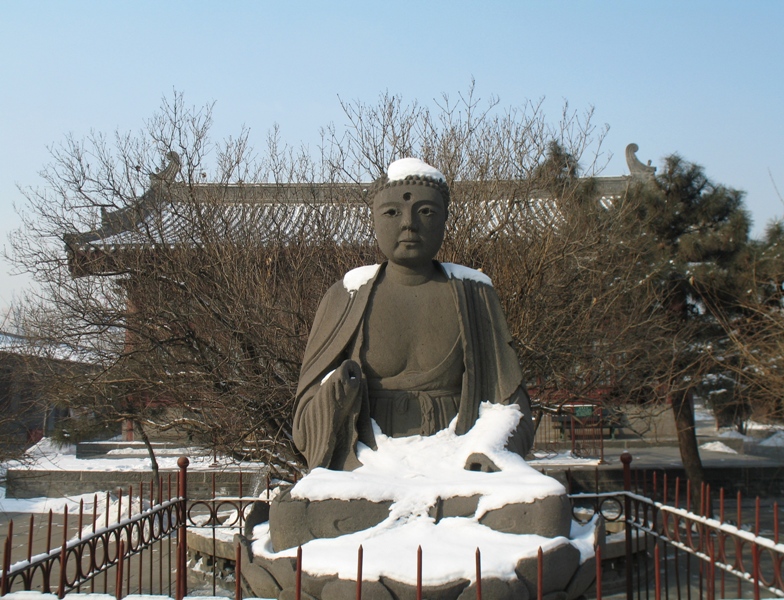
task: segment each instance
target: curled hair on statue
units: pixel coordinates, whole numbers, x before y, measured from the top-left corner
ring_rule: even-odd
[[[450,200],[450,191],[448,186],[445,181],[421,175],[409,175],[402,179],[389,180],[387,174],[382,174],[379,178],[375,180],[369,191],[368,196],[369,201],[372,202],[376,195],[387,189],[400,185],[421,185],[434,188],[440,192],[445,208],[448,208]]]

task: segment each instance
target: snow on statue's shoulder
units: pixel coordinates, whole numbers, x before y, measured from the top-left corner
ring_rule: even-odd
[[[374,278],[378,271],[381,265],[378,264],[374,265],[369,265],[356,268],[349,271],[344,275],[343,282],[344,288],[350,293],[356,292],[359,288],[367,283]]]
[[[442,263],[442,266],[447,276],[450,278],[476,281],[492,287],[492,280],[486,275],[480,271],[462,265],[451,263]]]

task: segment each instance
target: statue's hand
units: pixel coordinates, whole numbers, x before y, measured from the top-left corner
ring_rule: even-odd
[[[343,415],[347,414],[353,410],[359,399],[362,379],[362,372],[360,366],[356,361],[348,359],[343,362],[332,374],[329,378],[328,384],[332,386],[336,405],[336,411]]]

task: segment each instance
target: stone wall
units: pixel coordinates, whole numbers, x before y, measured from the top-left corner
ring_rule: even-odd
[[[135,472],[79,471],[50,471],[17,469],[7,471],[6,493],[8,497],[17,498],[52,497],[72,496],[81,494],[122,489],[126,492],[131,484],[137,492],[141,481],[148,488],[151,474]],[[189,471],[188,476],[188,496],[194,498],[207,498],[211,496],[214,476],[216,496],[237,496],[239,492],[239,471],[222,471],[217,469],[213,471]],[[261,472],[243,472],[243,496],[257,496],[265,489],[265,475]],[[176,487],[176,473],[172,471],[161,471],[164,482],[164,493],[171,473],[172,496]]]

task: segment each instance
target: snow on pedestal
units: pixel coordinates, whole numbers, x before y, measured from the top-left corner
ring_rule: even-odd
[[[423,586],[467,585],[475,581],[475,552],[478,547],[482,558],[482,577],[520,584],[524,572],[534,565],[539,547],[546,555],[572,564],[558,565],[560,590],[564,590],[580,563],[591,569],[597,526],[595,521],[583,526],[571,522],[571,515],[555,515],[566,518],[566,531],[561,525],[553,535],[504,531],[505,509],[528,510],[555,500],[555,511],[569,511],[564,486],[530,467],[521,457],[503,448],[522,416],[517,406],[482,403],[476,425],[462,437],[455,434],[455,424],[433,436],[387,437],[376,427],[377,451],[360,445],[357,455],[363,466],[350,472],[315,469],[286,493],[291,502],[307,505],[339,501],[346,507],[374,503],[381,508],[382,520],[373,526],[334,537],[318,537],[302,543],[303,569],[310,578],[356,580],[358,547],[363,546],[363,581],[415,586],[417,547],[423,548]],[[254,528],[253,561],[280,579],[280,564],[292,565],[298,548],[274,548],[269,521]],[[486,458],[496,472],[471,471],[465,468],[478,455]],[[446,514],[450,498],[464,502],[460,516]],[[503,518],[489,519],[495,513]]]

